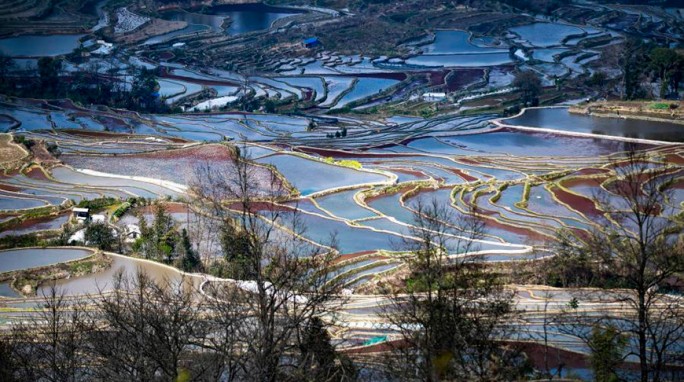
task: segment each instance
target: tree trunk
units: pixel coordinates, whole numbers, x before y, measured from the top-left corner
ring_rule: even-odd
[[[648,382],[648,364],[647,359],[646,316],[645,295],[646,291],[638,290],[639,295],[638,320],[639,354],[640,362],[641,382]]]

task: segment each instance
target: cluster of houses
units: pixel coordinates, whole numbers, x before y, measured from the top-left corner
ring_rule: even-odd
[[[107,216],[102,214],[90,214],[90,210],[87,208],[80,208],[76,207],[72,209],[72,219],[78,224],[83,225],[93,223],[107,224]],[[141,234],[139,226],[134,224],[127,224],[123,229],[123,233],[125,236],[125,242],[134,242]],[[85,243],[85,228],[82,228],[70,236],[69,243]],[[112,231],[115,236],[118,236],[119,232],[112,227]]]

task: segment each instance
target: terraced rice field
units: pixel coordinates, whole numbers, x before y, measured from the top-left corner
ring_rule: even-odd
[[[397,331],[380,316],[390,303],[377,292],[406,273],[411,255],[407,249],[417,240],[415,215],[420,203],[434,200],[457,218],[476,216],[484,222],[485,232],[466,253],[460,229],[448,225],[444,250],[451,259],[470,258],[506,268],[551,255],[560,229],[582,235],[593,230],[606,230],[619,223],[595,202],[596,198],[613,200],[613,207],[626,208],[614,199],[616,189],[622,185],[615,169],[631,144],[642,154],[650,177],[675,174],[674,189],[660,212],[662,220],[680,216],[684,207],[684,148],[681,125],[569,114],[567,108],[531,108],[512,118],[497,120],[495,115],[440,113],[439,108],[493,107],[486,95],[500,97],[498,107],[516,97],[511,86],[516,70],[530,70],[540,75],[544,86],[582,81],[596,71],[603,52],[626,36],[648,31],[656,39],[681,37],[681,28],[641,11],[604,5],[597,18],[574,17],[574,21],[593,25],[550,22],[541,17],[460,11],[458,18],[419,30],[425,34],[400,43],[396,55],[371,56],[361,52],[344,53],[304,47],[291,38],[285,44],[278,34],[297,28],[355,17],[335,11],[228,6],[203,9],[201,13],[163,10],[161,17],[188,26],[155,36],[139,30],[147,18],[98,0],[90,17],[80,18],[59,35],[25,35],[0,39],[0,51],[19,65],[11,70],[22,77],[25,65],[37,66],[38,57],[66,55],[82,44],[95,44],[93,35],[84,38],[87,29],[140,34],[140,44],[120,44],[112,56],[65,60],[64,72],[72,75],[96,63],[100,75],[118,77],[129,89],[134,68],[154,69],[158,86],[155,93],[175,111],[170,115],[150,115],[54,100],[4,98],[0,99],[0,240],[35,233],[40,240],[60,230],[69,219],[73,205],[105,196],[122,200],[132,197],[163,200],[178,227],[189,230],[203,259],[221,256],[217,220],[191,200],[202,181],[199,168],[234,179],[235,146],[253,162],[247,167],[256,180],[250,190],[260,197],[277,188],[277,201],[259,201],[257,209],[265,218],[278,210],[272,235],[283,238],[295,222],[304,223],[302,256],[309,256],[313,248],[329,248],[340,254],[329,276],[343,283],[349,296],[341,311],[341,329],[334,340],[357,346],[377,337],[391,338]],[[587,355],[590,351],[581,339],[545,322],[539,310],[559,312],[573,299],[575,291],[528,286],[511,286],[522,317],[509,325],[524,327],[518,340],[528,344],[545,344],[573,354]],[[132,272],[141,266],[155,277],[181,278],[179,271],[157,263],[113,255],[112,267],[103,272],[61,280],[56,283],[71,295],[104,292],[116,271]],[[32,248],[0,252],[0,274],[84,258],[92,251],[60,248]],[[39,308],[38,299],[22,298],[9,280],[0,282],[0,326],[20,317],[18,311]],[[48,1],[11,2],[0,2],[4,32],[52,7]],[[613,295],[581,302],[588,312],[612,314],[618,326],[625,307]],[[110,223],[139,224],[139,214],[149,220],[153,210],[139,206]],[[425,101],[425,92],[448,92],[446,102]],[[231,281],[192,275],[198,286]],[[269,44],[278,42],[264,53],[251,51],[250,44]],[[23,146],[10,141],[21,134],[30,144]],[[437,117],[394,116],[395,110],[412,114]],[[238,203],[230,202],[231,214],[241,211]],[[497,16],[513,24],[498,25]],[[282,114],[263,114],[272,107]],[[65,16],[56,10],[48,18]],[[223,69],[206,66],[209,61]]]
[[[631,128],[621,123],[590,118],[584,123],[611,123],[615,135],[585,135],[546,122],[549,117],[522,116],[493,123],[491,116],[445,117],[434,119],[390,118],[383,122],[351,118],[317,119],[317,130],[306,131],[314,117],[255,114],[192,114],[177,116],[117,115],[106,112],[85,111],[72,105],[41,107],[28,103],[3,105],[3,113],[17,122],[10,132],[57,145],[62,151],[61,164],[0,177],[0,206],[4,222],[34,208],[58,208],[60,204],[101,196],[185,199],[194,180],[194,166],[209,165],[221,172],[229,171],[230,147],[220,143],[227,135],[243,142],[246,155],[255,161],[267,188],[273,170],[295,189],[280,203],[283,210],[276,222],[276,236],[293,222],[292,207],[299,208],[298,221],[308,227],[301,235],[310,245],[327,246],[333,242],[341,257],[331,275],[356,293],[343,311],[351,342],[359,341],[372,333],[388,332],[385,327],[371,323],[384,302],[371,295],[378,284],[391,279],[406,269],[406,245],[414,240],[414,216],[418,201],[436,200],[458,216],[477,214],[485,222],[486,232],[467,254],[485,262],[515,262],[548,256],[559,228],[579,232],[602,228],[615,222],[591,200],[595,195],[611,196],[615,180],[614,162],[624,154],[625,139],[635,141],[654,174],[663,169],[684,174],[684,147],[681,143],[623,137],[623,129]],[[2,235],[57,229],[65,222],[66,215],[53,215],[48,219],[27,222],[7,229]],[[583,355],[589,351],[579,338],[562,333],[558,328],[547,328],[552,346]],[[94,285],[110,274],[106,273],[61,282],[76,293],[94,292]],[[212,223],[182,206],[173,218],[189,230]],[[519,306],[534,309],[545,301],[534,289],[522,288],[516,292]],[[464,256],[460,232],[451,226],[447,231],[446,249],[452,258]],[[533,313],[525,317],[527,339],[538,342],[537,317]],[[663,217],[682,213],[682,194],[678,192],[663,211]],[[206,237],[198,245],[203,256],[215,256],[220,245]],[[341,125],[348,129],[345,137],[330,139],[321,133],[340,130]],[[569,294],[551,297],[552,304],[567,304]],[[564,113],[565,109],[537,109],[530,113]],[[137,223],[132,214],[122,217],[121,224]],[[117,126],[119,133],[105,132],[98,126]],[[310,79],[304,83],[312,88],[319,86]],[[100,125],[83,123],[87,119]]]

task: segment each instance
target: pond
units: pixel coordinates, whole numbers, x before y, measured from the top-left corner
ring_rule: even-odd
[[[0,108],[0,112],[10,116],[20,122],[20,129],[25,131],[48,130],[52,128],[52,125],[45,114],[17,109],[12,109]]]
[[[46,266],[71,261],[88,257],[94,253],[90,250],[75,248],[24,248],[20,249],[16,249],[0,251],[0,273]]]
[[[571,25],[555,23],[536,23],[512,28],[509,30],[518,35],[522,39],[527,41],[532,45],[542,47],[557,45],[561,44],[563,40],[569,36],[581,35],[586,33],[584,30],[578,27]]]
[[[69,220],[70,214],[62,214],[56,217],[49,217],[45,219],[41,219],[31,224],[29,221],[29,225],[21,224],[8,230],[0,232],[0,238],[12,235],[20,235],[27,234],[38,231],[59,229]]]
[[[208,26],[213,31],[223,31],[222,27],[226,17],[222,16],[189,12],[182,10],[174,10],[165,12],[161,14],[162,19],[177,21],[184,21],[191,25],[197,25]]]
[[[49,204],[45,201],[37,199],[23,198],[17,198],[8,196],[0,195],[0,210],[17,210],[28,209],[46,206]]]
[[[162,79],[158,79],[157,82],[159,86],[159,93],[161,97],[171,97],[185,93],[187,89],[184,85],[179,82],[168,80]]]
[[[68,295],[89,294],[96,294],[102,291],[111,290],[114,276],[121,272],[128,277],[134,277],[138,270],[143,271],[157,281],[162,282],[166,280],[170,282],[178,282],[182,277],[179,271],[161,264],[128,257],[120,255],[110,255],[113,259],[111,267],[102,272],[67,279],[57,280],[54,285],[62,290]],[[37,292],[38,296],[48,291],[51,286],[46,284],[41,287]]]
[[[335,108],[341,108],[350,103],[375,95],[399,83],[401,81],[396,80],[377,78],[359,78],[352,90],[341,98],[336,104]]]
[[[79,46],[79,40],[86,35],[81,34],[73,35],[66,34],[62,35],[26,35],[0,39],[0,52],[6,56],[21,57],[35,57],[64,55],[69,53]]]
[[[408,224],[415,224],[415,213],[406,208],[402,205],[400,200],[402,195],[401,193],[395,193],[393,194],[385,195],[366,200],[367,205],[372,208],[386,215],[394,218],[398,221]]]
[[[618,118],[594,117],[585,115],[569,113],[567,108],[542,108],[540,109],[527,109],[522,115],[505,121],[506,124],[512,125],[544,128],[564,131],[594,134],[674,142],[684,142],[684,125],[670,123]]]
[[[241,4],[239,5],[220,5],[212,8],[208,11],[213,15],[224,16],[230,17],[230,24],[226,29],[226,34],[233,35],[269,29],[274,21],[291,15],[303,13],[303,11],[293,9],[272,7],[262,4]]]
[[[412,235],[411,228],[403,224],[396,223],[392,221],[387,218],[379,218],[375,219],[365,220],[359,224],[363,226],[369,227],[380,230],[392,232],[402,235],[408,236]]]
[[[560,217],[584,220],[583,216],[568,208],[553,198],[553,195],[543,186],[530,187],[527,209],[533,212],[546,216],[559,218]],[[579,209],[580,206],[570,206]]]
[[[353,77],[334,77],[325,77],[328,92],[326,100],[319,105],[323,107],[329,106],[334,104],[337,98],[353,84]]]
[[[5,283],[0,283],[0,297],[14,298],[18,298],[22,296],[21,295],[11,288],[10,284],[7,282]]]
[[[179,197],[178,193],[170,189],[155,184],[119,177],[115,174],[108,174],[105,176],[94,175],[82,172],[75,171],[67,167],[60,166],[52,169],[52,175],[58,182],[76,185],[93,186],[98,186],[106,188],[112,188],[118,190],[127,191],[134,195],[149,198],[155,198],[159,196],[164,196]]]
[[[224,96],[210,99],[199,103],[190,109],[192,111],[198,112],[202,111],[211,110],[215,108],[223,107],[238,100],[240,98],[237,96],[233,96],[227,95],[229,96]]]
[[[533,51],[532,55],[534,59],[547,62],[555,62],[555,56],[568,52],[568,49],[553,48],[551,49],[540,49]]]
[[[335,216],[351,220],[366,218],[375,216],[375,214],[371,211],[358,205],[354,200],[354,195],[361,190],[355,189],[354,190],[344,191],[324,196],[316,199],[316,200],[320,207],[328,211]]]
[[[384,233],[362,228],[351,226],[339,221],[320,217],[304,213],[297,214],[298,222],[304,229],[303,235],[307,238],[317,243],[329,244],[334,237],[334,243],[341,254],[348,254],[366,251],[385,250],[393,250],[403,242],[402,238],[392,234]],[[291,228],[292,214],[282,214],[283,221],[286,228]]]
[[[620,144],[587,138],[575,137],[567,137],[544,133],[535,133],[508,131],[500,131],[477,134],[439,138],[450,145],[461,147],[465,149],[484,154],[509,155],[523,156],[527,157],[534,156],[566,156],[570,157],[575,156],[591,157],[608,154],[620,150]],[[455,148],[450,153],[457,154],[466,154],[457,152]],[[419,142],[424,140],[414,141]]]
[[[501,49],[477,46],[473,44],[469,41],[470,36],[469,32],[457,30],[445,30],[435,32],[435,39],[433,43],[426,45],[421,48],[425,54],[458,54],[481,53],[507,53],[508,49]]]
[[[449,54],[421,55],[407,59],[406,63],[410,65],[414,65],[436,67],[468,67],[495,66],[502,65],[511,62],[510,54],[506,51],[501,53]]]
[[[276,77],[275,80],[283,82],[291,86],[311,89],[316,92],[316,101],[321,101],[326,95],[326,93],[323,79],[320,77]]]
[[[325,190],[337,187],[348,187],[368,183],[376,183],[387,182],[389,178],[380,174],[365,172],[312,160],[305,159],[297,156],[285,154],[280,154],[259,159],[256,162],[274,165],[282,175],[298,189],[303,196],[305,196]]]

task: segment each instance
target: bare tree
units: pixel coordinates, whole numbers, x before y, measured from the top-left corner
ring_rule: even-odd
[[[280,204],[290,196],[283,181],[271,169],[256,165],[246,157],[247,147],[235,150],[229,165],[208,163],[196,169],[196,182],[192,188],[197,206],[212,212],[214,218],[220,220],[224,259],[220,260],[224,266],[222,275],[234,278],[234,282],[222,283],[215,282],[209,286],[210,296],[208,304],[221,317],[213,322],[221,335],[213,338],[210,347],[221,352],[229,364],[229,374],[239,380],[271,381],[282,380],[349,380],[354,374],[344,366],[335,352],[326,365],[321,365],[316,355],[309,351],[312,331],[324,332],[335,321],[334,306],[339,306],[343,301],[340,296],[341,285],[333,280],[329,269],[337,255],[332,246],[322,247],[306,239],[303,221],[297,208]],[[332,372],[325,374],[322,368]],[[330,371],[339,368],[340,372]]]
[[[411,254],[408,260],[410,273],[404,289],[391,292],[389,296],[393,302],[385,313],[385,317],[400,331],[401,341],[394,342],[393,351],[387,361],[391,374],[402,379],[430,381],[445,380],[474,380],[481,381],[517,379],[523,362],[520,354],[511,346],[507,346],[504,341],[512,339],[504,320],[515,316],[512,291],[506,291],[496,277],[479,261],[483,258],[476,255],[478,243],[484,232],[484,222],[473,213],[456,216],[451,208],[436,201],[426,204],[419,200],[415,208],[415,222],[411,233],[419,240],[406,242]]]
[[[593,280],[592,284],[575,286],[595,286],[604,289],[589,293],[585,291],[583,297],[598,300],[610,300],[620,304],[622,312],[606,311],[601,314],[584,314],[574,308],[564,315],[568,331],[590,342],[587,328],[616,326],[619,330],[619,335],[627,335],[633,342],[625,356],[634,355],[639,359],[640,381],[662,381],[668,368],[681,361],[681,347],[684,342],[684,310],[678,297],[668,293],[677,274],[684,269],[684,246],[681,239],[682,223],[677,216],[677,208],[668,202],[672,199],[672,185],[679,168],[651,168],[647,154],[630,149],[624,157],[611,163],[614,179],[606,187],[611,194],[596,198],[596,202],[605,213],[606,223],[583,237],[576,237],[574,243],[566,239],[566,249],[559,252],[558,256],[574,256],[580,252],[587,254],[588,261],[583,268],[602,276],[583,280]],[[609,289],[615,287],[622,288],[618,290]]]
[[[195,346],[204,342],[205,335],[203,319],[191,281],[184,278],[175,282],[168,280],[155,280],[141,270],[133,277],[119,273],[114,280],[114,291],[107,293],[101,293],[102,297],[94,298],[93,321],[98,322],[98,330],[92,332],[88,339],[89,351],[97,361],[92,370],[98,379],[109,380],[147,381],[157,379],[172,381],[177,380],[180,375],[186,375],[195,380],[203,377],[208,367],[205,363],[189,361],[196,359]]]
[[[83,304],[75,301],[69,301],[63,292],[52,286],[43,296],[43,304],[37,313],[24,317],[22,321],[13,327],[11,341],[12,358],[15,369],[15,376],[17,380],[25,380],[59,382],[74,382],[86,378],[88,370],[85,366],[88,360],[83,344],[82,339],[88,328],[87,318]]]
[[[553,297],[548,290],[543,292],[543,309],[541,312],[541,333],[536,333],[532,336],[542,341],[543,345],[543,370],[541,370],[541,376],[552,381],[555,376],[561,377],[564,364],[562,361],[559,350],[552,347],[550,341],[552,334],[552,332],[556,326],[555,319],[555,314],[550,312],[549,307]],[[554,371],[552,365],[556,366]],[[555,355],[555,359],[550,358]]]

